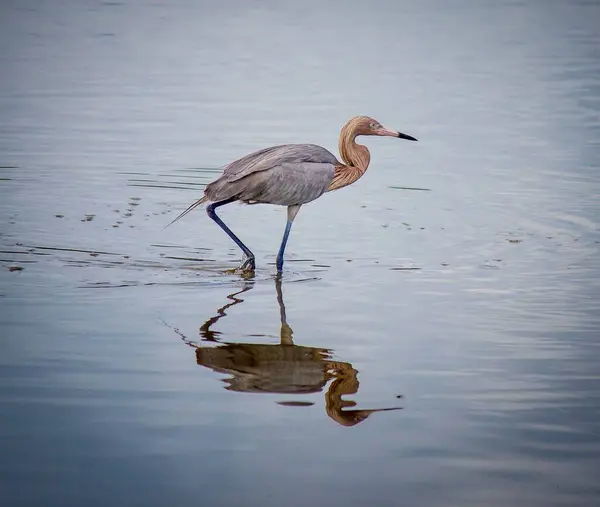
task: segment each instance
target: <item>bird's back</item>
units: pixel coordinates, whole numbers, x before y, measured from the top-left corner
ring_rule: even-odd
[[[212,202],[233,198],[248,202],[279,204],[288,206],[310,202],[325,192],[334,176],[335,166],[341,164],[334,155],[323,147],[312,144],[289,144],[264,149],[248,155],[225,166],[222,177],[207,186],[205,194]]]
[[[223,175],[229,181],[235,181],[252,173],[267,170],[275,166],[287,163],[327,163],[335,166],[340,163],[332,153],[320,146],[312,144],[287,144],[271,147],[257,151],[232,162],[224,167]]]

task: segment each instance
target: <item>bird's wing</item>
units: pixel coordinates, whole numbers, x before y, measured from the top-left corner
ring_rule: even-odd
[[[326,192],[334,176],[335,166],[330,163],[299,162],[301,163],[287,163],[279,164],[267,170],[251,173],[238,182],[231,185],[240,187],[237,198],[242,201],[253,203],[267,203],[286,206],[295,205],[301,205],[312,201]]]
[[[293,164],[306,163],[338,165],[341,164],[332,153],[320,146],[312,144],[288,144],[268,148],[252,153],[225,166],[223,174],[223,178],[229,182],[234,182],[253,173],[267,170],[285,164]]]

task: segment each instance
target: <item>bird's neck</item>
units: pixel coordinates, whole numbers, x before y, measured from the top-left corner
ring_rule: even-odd
[[[339,141],[339,149],[340,155],[345,165],[336,166],[334,177],[327,191],[335,190],[351,184],[358,180],[366,171],[370,162],[370,154],[367,147],[356,143],[355,140],[358,134],[356,125],[350,120],[341,130]]]

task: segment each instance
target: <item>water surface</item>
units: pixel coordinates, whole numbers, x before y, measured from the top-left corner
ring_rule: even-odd
[[[385,2],[203,2],[61,2],[4,2],[0,8],[0,317],[3,352],[0,356],[0,499],[3,505],[194,505],[221,506],[320,505],[593,506],[600,497],[595,469],[600,453],[600,252],[600,68],[597,2]],[[258,268],[253,279],[234,273],[241,253],[200,209],[166,230],[162,228],[200,195],[224,164],[257,148],[288,142],[315,142],[335,151],[340,125],[356,114],[367,114],[420,140],[368,139],[373,164],[360,182],[303,207],[293,227],[282,280],[275,279],[275,259],[286,211],[268,206],[226,206],[221,215],[256,253]]]

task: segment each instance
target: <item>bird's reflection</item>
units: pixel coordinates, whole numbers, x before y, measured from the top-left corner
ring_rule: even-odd
[[[326,412],[331,419],[344,426],[354,426],[376,412],[396,410],[402,407],[375,409],[348,409],[356,405],[355,401],[345,400],[341,396],[356,394],[359,387],[357,372],[350,363],[332,360],[332,351],[328,349],[302,346],[294,344],[292,328],[287,324],[286,311],[283,299],[281,278],[277,277],[275,284],[281,319],[280,344],[234,343],[220,342],[219,337],[220,333],[211,329],[216,322],[227,315],[226,310],[245,301],[239,296],[253,288],[254,282],[249,280],[242,289],[227,296],[230,301],[216,311],[216,315],[208,319],[200,328],[201,340],[219,343],[216,347],[206,347],[193,342],[179,334],[187,344],[195,348],[197,364],[207,367],[217,372],[232,375],[224,381],[227,390],[252,393],[306,394],[320,392],[331,381],[325,395]],[[306,404],[301,402],[284,402],[281,404],[296,405]]]

